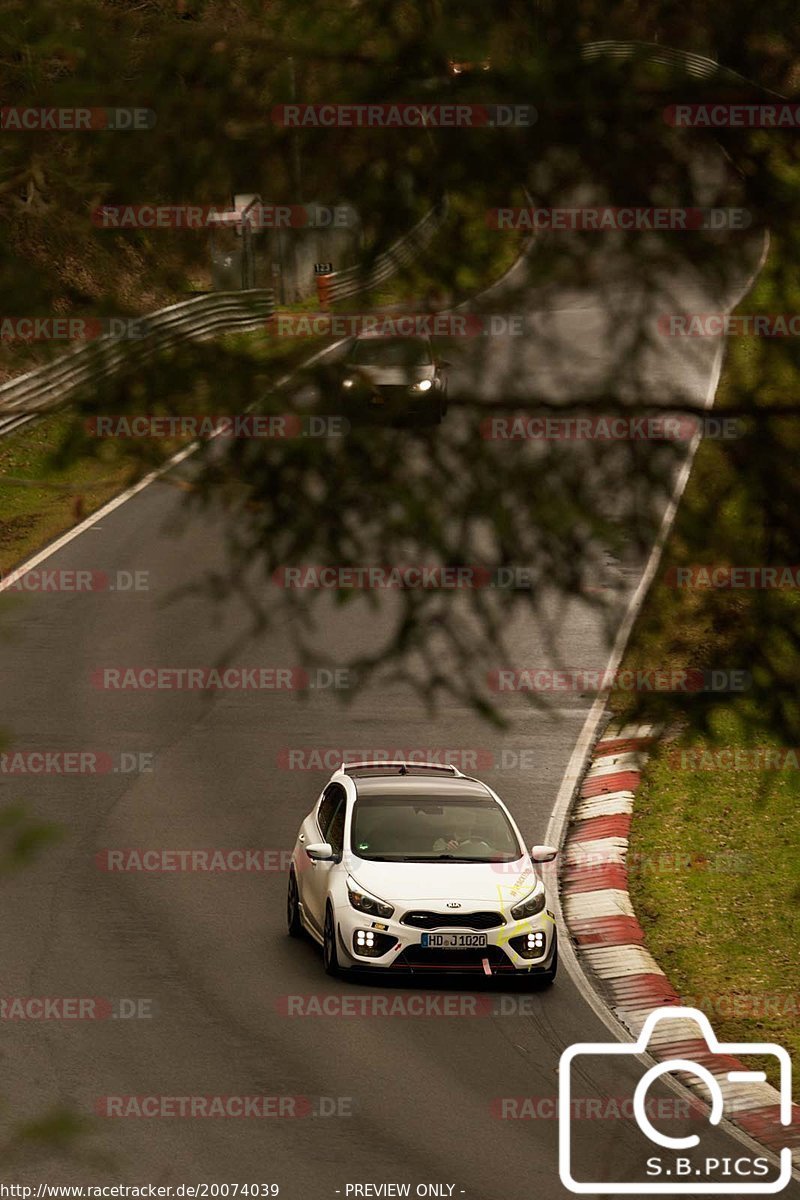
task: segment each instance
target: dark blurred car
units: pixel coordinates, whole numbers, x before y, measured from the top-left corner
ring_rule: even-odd
[[[449,57],[447,61],[447,66],[449,75],[456,76],[478,72],[491,70],[492,63],[488,58],[477,61],[473,61]]]
[[[358,411],[395,417],[416,416],[431,424],[441,422],[447,410],[447,378],[444,371],[450,364],[445,360],[437,360],[428,336],[386,336],[379,334],[364,334],[353,341],[343,365],[341,388],[348,415],[356,415]]]

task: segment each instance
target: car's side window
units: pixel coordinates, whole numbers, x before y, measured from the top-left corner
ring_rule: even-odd
[[[345,798],[344,789],[338,784],[330,784],[324,794],[318,812],[317,821],[323,837],[330,842],[328,834],[338,809],[344,810],[343,805]]]
[[[326,838],[338,856],[343,850],[345,817],[346,809],[346,794],[343,788],[337,788],[340,795],[339,803],[328,827]]]

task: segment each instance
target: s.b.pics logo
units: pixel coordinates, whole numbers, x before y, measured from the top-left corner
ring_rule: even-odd
[[[567,1048],[561,1056],[559,1075],[559,1168],[562,1185],[575,1194],[658,1194],[727,1195],[774,1194],[785,1189],[792,1175],[792,1150],[782,1145],[779,1170],[768,1156],[731,1141],[731,1151],[722,1153],[708,1144],[709,1128],[749,1108],[774,1113],[774,1127],[768,1139],[771,1144],[786,1138],[792,1117],[791,1088],[791,1061],[785,1049],[773,1043],[719,1043],[706,1016],[696,1008],[660,1007],[649,1014],[636,1043],[580,1043]],[[572,1076],[585,1078],[588,1065],[582,1059],[614,1056],[620,1080],[631,1079],[633,1118],[646,1139],[642,1179],[577,1178],[581,1172],[578,1164],[596,1162],[596,1156],[580,1152],[578,1125],[573,1122]],[[699,1093],[693,1124],[700,1132],[687,1132],[682,1128],[669,1133],[654,1124],[647,1091],[663,1076],[676,1073]],[[778,1060],[780,1091],[767,1084],[762,1059],[771,1057]],[[647,1069],[640,1057],[649,1052],[658,1060]],[[751,1068],[746,1061],[759,1056]]]

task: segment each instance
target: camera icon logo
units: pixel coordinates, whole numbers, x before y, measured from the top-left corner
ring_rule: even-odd
[[[635,1043],[578,1043],[567,1048],[561,1055],[559,1071],[559,1168],[562,1185],[574,1194],[682,1194],[729,1195],[774,1194],[786,1188],[792,1176],[792,1150],[786,1145],[780,1151],[780,1174],[773,1178],[764,1178],[775,1171],[767,1157],[755,1157],[751,1154],[725,1159],[704,1156],[702,1150],[691,1157],[684,1154],[700,1147],[700,1135],[670,1136],[654,1126],[647,1112],[647,1092],[657,1079],[673,1072],[687,1073],[700,1080],[709,1096],[708,1125],[716,1127],[735,1103],[737,1085],[767,1084],[764,1070],[730,1070],[730,1057],[772,1056],[778,1060],[780,1085],[778,1106],[780,1126],[791,1125],[791,1060],[785,1048],[773,1043],[719,1043],[706,1015],[694,1008],[668,1006],[650,1012]],[[659,1022],[681,1022],[681,1041],[703,1039],[710,1054],[724,1056],[729,1060],[720,1073],[688,1058],[674,1058],[656,1063],[642,1074],[633,1093],[633,1114],[638,1127],[655,1150],[647,1160],[647,1178],[640,1180],[577,1180],[573,1175],[572,1084],[573,1064],[580,1068],[580,1056],[624,1056],[628,1066],[641,1065],[639,1058],[646,1053]],[[697,1026],[697,1034],[687,1037],[683,1032],[687,1021]],[[722,1164],[726,1178],[716,1177]]]

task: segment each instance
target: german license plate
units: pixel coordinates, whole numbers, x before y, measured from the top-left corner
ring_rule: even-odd
[[[425,948],[443,948],[447,949],[466,948],[484,948],[487,944],[487,935],[483,933],[427,933],[421,935],[421,945]]]

